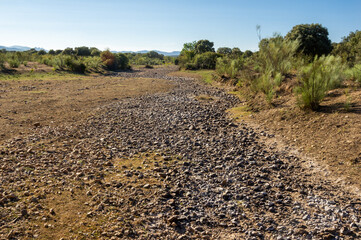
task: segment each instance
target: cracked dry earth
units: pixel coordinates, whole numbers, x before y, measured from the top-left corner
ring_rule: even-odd
[[[360,199],[328,180],[303,167],[301,159],[288,153],[271,150],[261,142],[257,133],[245,125],[233,123],[224,111],[240,103],[237,98],[221,90],[199,84],[191,79],[167,76],[168,70],[156,69],[131,73],[118,73],[123,77],[146,77],[168,79],[175,87],[169,92],[124,99],[101,108],[92,116],[77,126],[60,126],[56,128],[42,128],[32,135],[7,141],[0,149],[1,168],[0,191],[0,239],[319,239],[356,239],[361,238]],[[263,132],[269,138],[274,137]]]

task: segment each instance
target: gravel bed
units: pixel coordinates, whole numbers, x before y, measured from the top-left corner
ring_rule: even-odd
[[[361,237],[360,206],[361,200],[332,182],[312,173],[301,165],[302,159],[287,153],[270,149],[260,141],[258,134],[246,125],[233,122],[224,111],[239,104],[239,99],[221,90],[200,84],[191,79],[167,76],[171,70],[153,69],[146,71],[117,73],[123,77],[165,78],[174,83],[175,87],[171,92],[124,99],[99,109],[98,113],[77,126],[43,127],[36,134],[23,138],[16,138],[9,141],[0,148],[0,237],[9,239],[40,238],[39,227],[33,222],[53,214],[51,209],[46,209],[46,199],[60,191],[68,191],[76,196],[77,191],[84,191],[89,198],[88,206],[92,209],[86,216],[93,219],[107,218],[99,233],[84,233],[84,238],[137,239],[357,239]],[[118,168],[117,164],[123,159],[132,159],[141,156],[145,159],[140,168]],[[54,223],[45,219],[45,227],[51,228]],[[208,100],[200,100],[197,96],[209,96]]]

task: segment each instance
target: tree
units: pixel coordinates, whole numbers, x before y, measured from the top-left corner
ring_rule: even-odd
[[[341,58],[351,66],[352,66],[356,63],[357,63],[361,62],[361,31],[354,31],[356,32],[351,32],[348,36],[343,38],[342,42],[335,44],[334,51],[333,49],[333,54],[340,56]]]
[[[301,24],[293,27],[291,31],[286,35],[286,40],[299,40],[299,47],[297,50],[297,52],[313,57],[317,55],[319,56],[324,55],[328,55],[332,50],[332,45],[330,40],[328,37],[329,34],[327,29],[320,24]]]
[[[231,53],[233,58],[237,58],[241,57],[243,53],[242,52],[239,48],[236,47],[232,49],[232,53]]]
[[[113,66],[114,68],[115,59],[115,55],[111,52],[108,50],[104,51],[103,51],[100,56],[103,63],[108,69],[112,70]]]
[[[196,41],[192,41],[194,42],[184,43],[183,46],[182,52],[187,51],[195,51],[195,49]]]
[[[53,49],[49,50],[48,54],[49,53],[51,55],[55,55],[55,52]]]
[[[253,54],[253,52],[249,50],[247,50],[243,53],[243,57],[246,58],[251,57]]]
[[[196,54],[200,54],[208,52],[215,52],[214,47],[213,49],[214,43],[209,41],[210,40],[199,40],[195,45],[195,52]]]
[[[129,68],[129,61],[128,57],[124,54],[123,53],[119,53],[115,55],[116,57],[116,65],[117,69],[121,69],[124,70]]]
[[[62,53],[62,50],[56,50],[55,53],[55,55],[58,55]]]
[[[67,47],[69,48],[64,49],[62,52],[63,55],[73,55],[74,53],[74,52],[73,48]]]
[[[39,50],[37,54],[40,55],[45,55],[46,53],[46,51],[42,49],[40,51]]]
[[[79,47],[75,48],[75,54],[78,56],[89,56],[91,55],[91,51],[90,51],[89,47],[83,46],[81,47]]]
[[[221,47],[217,49],[217,53],[225,55],[228,55],[232,54],[232,49],[228,47]]]
[[[103,51],[100,56],[102,61],[107,68],[107,69],[112,70],[127,69],[129,66],[129,60],[125,54],[121,53],[115,54],[111,52],[108,50],[104,51]]]
[[[27,52],[31,54],[37,53],[38,51],[34,48],[32,48],[26,51]]]
[[[194,42],[185,43],[183,44],[183,48],[178,58],[177,57],[177,62],[180,66],[184,67],[187,64],[192,62],[195,56],[196,55],[195,50],[196,41],[192,41]]]
[[[164,55],[162,54],[160,54],[155,51],[151,51],[146,54],[148,56],[146,57],[152,58],[156,58],[162,60],[164,59]]]
[[[92,56],[100,56],[101,52],[100,50],[94,47],[92,47],[91,49],[90,47],[91,55]]]
[[[195,60],[195,64],[196,68],[201,69],[215,69],[217,61],[217,58],[221,56],[220,55],[214,52],[204,52],[206,53],[196,55]]]

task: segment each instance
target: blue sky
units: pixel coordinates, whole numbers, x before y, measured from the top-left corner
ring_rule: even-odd
[[[33,47],[42,47],[46,49],[63,49],[67,47],[85,46],[96,47],[102,50],[109,48],[113,50],[150,50],[154,49],[166,51],[181,50],[184,43],[202,39],[208,39],[214,42],[216,48],[225,46],[230,47],[238,47],[242,50],[257,50],[258,40],[255,26],[260,24],[262,37],[270,37],[275,32],[285,35],[294,25],[308,23],[319,23],[328,28],[330,39],[334,42],[338,42],[351,31],[361,30],[361,0],[355,0],[227,0],[126,0],[30,0],[0,0],[0,45],[8,46],[17,45]]]

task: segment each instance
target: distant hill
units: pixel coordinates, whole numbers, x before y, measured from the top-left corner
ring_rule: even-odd
[[[180,55],[180,51],[164,52],[165,51],[153,50],[143,50],[139,51],[135,51],[137,52],[131,51],[121,51],[121,53],[143,53],[141,54],[147,53],[151,51],[154,51],[160,54],[163,54],[165,56],[176,56]]]
[[[26,51],[32,49],[32,48],[24,46],[19,46],[16,45],[8,47],[4,46],[0,46],[0,49],[4,49],[8,51]],[[41,48],[35,47],[35,50],[40,51],[38,50],[43,50],[43,48]]]

